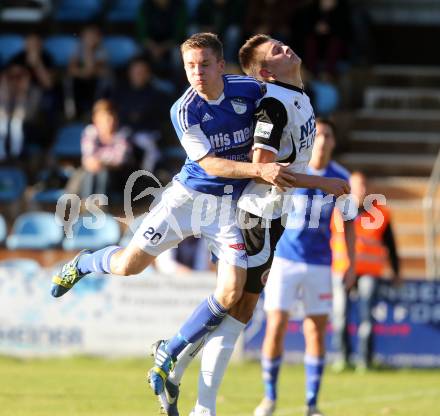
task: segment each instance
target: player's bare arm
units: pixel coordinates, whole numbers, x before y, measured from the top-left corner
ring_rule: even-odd
[[[233,161],[213,156],[214,155],[208,155],[197,161],[200,165],[209,175],[225,177],[226,178],[242,178],[261,179],[268,183],[279,187],[283,189],[295,186],[295,176],[288,168],[288,167],[278,163],[250,163]]]
[[[329,194],[335,195],[336,197],[350,193],[350,187],[348,182],[342,179],[336,178],[330,178],[313,175],[294,173],[290,172],[295,176],[295,188],[305,188],[320,189]],[[273,152],[265,149],[255,148],[253,154],[253,163],[270,163],[276,161],[276,154]],[[282,165],[288,166],[288,164],[284,164]]]
[[[323,190],[327,194],[335,195],[337,197],[346,194],[350,194],[350,187],[349,183],[345,180],[338,178],[332,178],[322,177],[314,175],[303,174],[295,173],[296,183],[296,187],[301,188],[306,188],[319,189]]]

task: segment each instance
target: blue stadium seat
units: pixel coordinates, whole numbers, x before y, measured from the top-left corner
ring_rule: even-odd
[[[23,193],[25,189],[27,182],[26,177],[22,170],[14,167],[0,167],[0,202],[13,202],[19,199]]]
[[[13,57],[24,49],[24,40],[22,36],[15,34],[2,34],[0,37],[0,66],[4,65]]]
[[[55,223],[55,219],[54,214],[43,212],[29,212],[19,216],[14,223],[11,234],[7,238],[6,243],[7,249],[30,249],[43,250],[55,247],[61,243],[63,238],[63,229]]]
[[[115,35],[113,36],[108,36],[104,38],[104,46],[107,51],[110,65],[114,67],[120,67],[126,65],[130,59],[134,57],[139,51],[139,46],[131,37],[119,35]]]
[[[0,245],[4,241],[7,235],[7,228],[6,223],[4,218],[0,213]]]
[[[93,229],[86,224],[85,221],[91,221],[92,225],[96,224],[98,220],[92,216],[80,216],[73,227],[73,234],[72,238],[65,237],[62,243],[63,250],[78,250],[86,248],[96,250],[112,244],[117,244],[120,238],[120,230],[118,222],[110,215],[106,214],[101,228]]]
[[[81,155],[81,136],[84,129],[85,125],[81,123],[71,123],[60,128],[57,133],[54,146],[52,150],[54,156],[59,158],[66,157],[72,157],[79,158]]]
[[[134,22],[137,18],[138,13],[142,0],[112,0],[109,10],[106,16],[106,20],[110,22]]]
[[[77,49],[79,43],[78,39],[73,36],[67,35],[55,35],[47,38],[44,43],[44,47],[46,51],[50,54],[55,64],[59,67],[65,67],[69,64],[70,59]]]
[[[4,268],[9,269],[12,271],[16,271],[17,270],[31,279],[35,277],[36,274],[40,272],[41,268],[38,262],[32,259],[26,258],[15,258],[13,259],[4,260],[0,261],[0,268]]]
[[[65,187],[68,181],[73,174],[73,170],[68,167],[64,168],[58,167],[56,168],[44,169],[38,173],[36,189],[37,190],[32,197],[32,201],[45,204],[55,204],[65,192]]]
[[[102,9],[102,0],[61,0],[57,9],[54,15],[55,20],[59,21],[78,22],[85,22],[90,21],[96,18],[100,13]]]
[[[134,233],[140,225],[144,218],[145,218],[146,214],[135,217],[133,221],[130,225],[125,231],[119,243],[120,246],[126,247],[132,238],[134,234]]]

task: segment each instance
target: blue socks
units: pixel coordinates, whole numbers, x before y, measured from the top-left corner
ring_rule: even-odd
[[[213,330],[221,323],[227,312],[227,310],[222,307],[214,297],[214,295],[211,295],[200,304],[193,313],[186,321],[180,329],[178,334],[169,340],[166,346],[166,351],[173,359],[177,359],[177,357],[180,353],[188,344],[193,343],[209,332]]]
[[[277,400],[277,386],[279,371],[282,360],[282,356],[277,357],[272,359],[262,356],[261,360],[263,380],[264,384],[265,393],[265,397],[273,401]]]
[[[306,383],[306,402],[308,407],[316,406],[318,396],[320,387],[321,380],[324,368],[325,362],[324,357],[314,357],[306,354],[304,358],[305,369]]]
[[[77,266],[81,274],[86,274],[94,272],[101,273],[111,273],[110,268],[110,259],[113,254],[117,251],[123,247],[113,245],[115,246],[110,246],[89,254],[84,254],[80,256]]]

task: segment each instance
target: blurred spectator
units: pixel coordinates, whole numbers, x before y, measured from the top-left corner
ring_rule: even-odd
[[[225,59],[228,63],[237,62],[239,45],[242,43],[242,36],[241,29],[244,16],[244,0],[205,0],[200,2],[196,12],[196,32],[213,32],[218,34],[223,41],[224,45],[224,53]]]
[[[96,102],[93,108],[92,119],[92,124],[87,126],[84,131],[81,139],[82,161],[82,169],[80,172],[80,179],[75,178],[81,182],[79,192],[82,199],[92,194],[122,193],[124,187],[125,181],[128,176],[131,162],[130,130],[124,127],[120,128],[119,126],[117,114],[111,101],[102,99]]]
[[[58,101],[60,97],[58,89],[55,85],[55,74],[53,60],[49,53],[43,49],[43,43],[39,34],[35,33],[30,33],[25,40],[25,50],[13,57],[12,62],[23,66],[27,66],[31,73],[33,83],[41,88],[43,96],[41,101],[42,111],[48,115],[49,119],[53,121],[58,119],[58,112],[60,107]],[[48,129],[49,137],[53,136],[53,129]],[[49,125],[53,128],[53,122]]]
[[[43,46],[41,36],[35,33],[30,33],[25,40],[25,50],[16,55],[13,59],[13,62],[23,65],[27,65],[31,72],[33,82],[42,88],[48,90],[52,89],[54,86],[53,62],[50,54],[43,50]]]
[[[127,73],[127,81],[118,86],[114,93],[114,102],[117,103],[119,119],[122,125],[130,127],[133,132],[133,141],[136,159],[142,168],[149,171],[153,170],[157,161],[159,154],[156,144],[162,137],[162,129],[165,122],[169,121],[169,110],[171,103],[171,98],[154,84],[154,75],[149,61],[146,57],[140,56],[131,61]]]
[[[273,37],[282,41],[288,43],[290,39],[290,29],[289,25],[291,16],[296,7],[297,0],[256,0],[248,2],[244,23],[246,37],[250,37],[255,34],[262,33],[268,34]]]
[[[68,68],[68,73],[71,83],[71,93],[73,96],[76,114],[80,116],[89,116],[89,113],[95,99],[101,95],[109,80],[109,68],[107,62],[107,54],[102,42],[102,37],[99,27],[91,25],[84,28],[81,33],[78,49],[71,59]]]
[[[32,83],[31,72],[28,67],[22,64],[11,62],[4,70],[0,82],[0,161],[12,161],[20,158],[29,156],[32,152],[44,146],[45,139],[44,128],[49,123],[45,123],[45,118],[42,112],[42,90],[37,86]]]
[[[371,366],[373,339],[373,322],[372,309],[376,295],[379,281],[383,275],[387,257],[389,258],[392,267],[394,284],[399,282],[399,262],[393,234],[390,222],[390,212],[384,205],[380,205],[374,202],[370,207],[364,205],[365,198],[368,194],[368,186],[366,177],[361,172],[356,172],[351,175],[350,182],[352,194],[359,200],[359,213],[355,220],[356,248],[356,260],[355,264],[357,279],[357,287],[360,322],[358,330],[358,356],[357,366],[362,372]],[[347,265],[343,231],[339,233],[342,218],[335,215],[333,223],[334,227],[332,236],[333,270],[334,275],[333,284],[334,305],[333,316],[333,343],[338,356],[335,366],[335,370],[343,370],[349,363],[350,348],[347,324],[349,295],[345,288],[342,277]],[[370,225],[367,229],[366,224]]]
[[[178,46],[186,35],[186,2],[179,0],[145,0],[140,8],[139,25],[139,34],[143,43],[152,56],[155,64],[161,76],[171,76],[170,64],[177,68],[179,62],[176,57],[179,57]]]
[[[305,24],[308,29],[305,44],[305,65],[316,75],[321,74],[333,77],[337,76],[337,65],[340,60],[346,56],[347,51],[350,39],[350,24],[349,9],[345,0],[314,0],[310,6],[305,10],[304,17]]]

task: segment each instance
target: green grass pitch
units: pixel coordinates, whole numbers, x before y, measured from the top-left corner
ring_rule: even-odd
[[[20,360],[2,357],[0,361],[0,416],[140,416],[158,415],[158,408],[156,399],[146,385],[145,374],[150,362],[139,360],[110,360],[81,357],[65,359],[35,360]],[[377,371],[361,375],[350,372],[334,375],[330,370],[325,373],[320,400],[320,407],[327,416],[403,416],[440,415],[440,370],[397,370]],[[229,368],[220,392],[218,403],[218,416],[251,416],[262,395],[262,387],[258,362],[234,364]],[[278,409],[275,415],[284,416],[303,415],[304,380],[302,366],[285,365],[282,370],[280,382],[280,397]],[[183,380],[179,414],[187,416],[196,398],[198,370],[198,363],[193,363]]]

